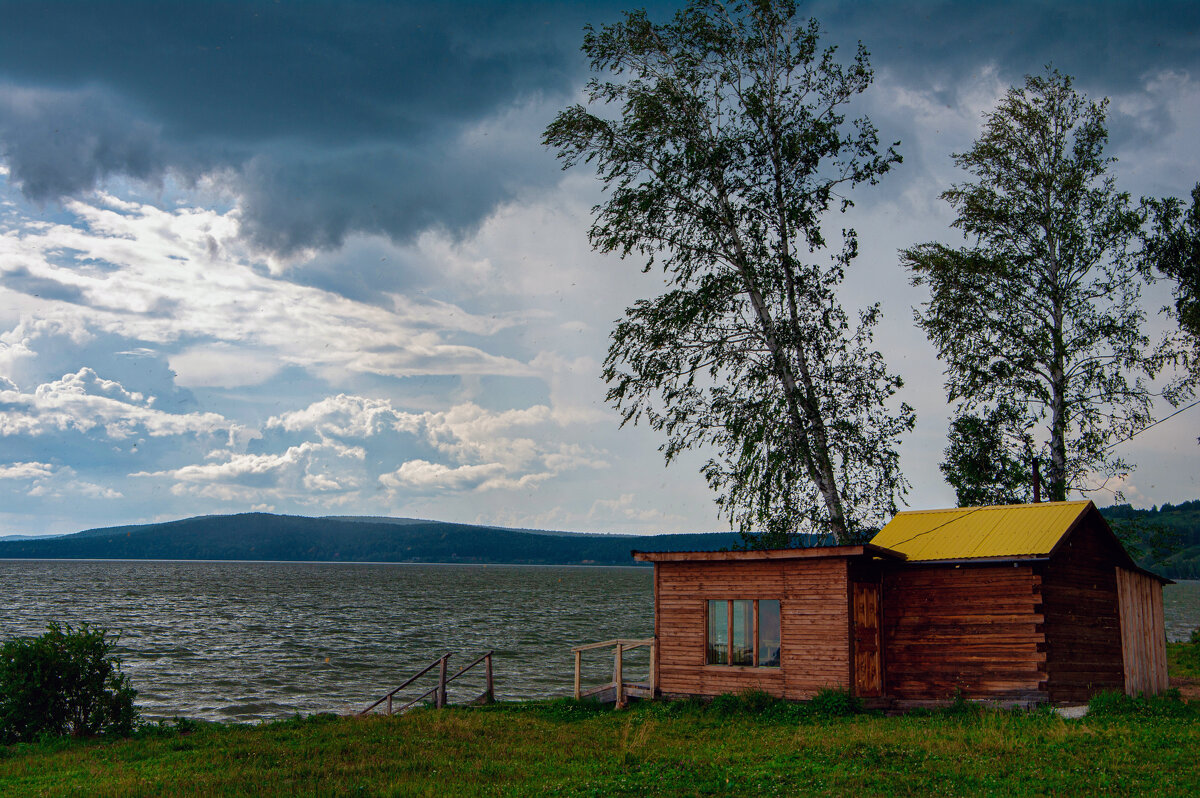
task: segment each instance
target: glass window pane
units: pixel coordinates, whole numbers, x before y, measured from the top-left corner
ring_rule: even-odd
[[[754,650],[753,635],[753,601],[745,600],[734,600],[733,604],[732,665],[753,665],[753,654]]]
[[[778,667],[780,663],[780,602],[776,600],[759,600],[758,604],[759,614],[759,635],[758,642],[759,650],[758,661],[760,666]]]
[[[728,664],[728,627],[727,600],[708,600],[707,654],[706,663],[711,664]]]

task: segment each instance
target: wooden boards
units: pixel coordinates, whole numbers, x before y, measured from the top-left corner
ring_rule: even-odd
[[[1102,690],[1121,690],[1123,681],[1114,560],[1123,559],[1117,543],[1086,518],[1056,550],[1050,561],[1040,566],[1047,649],[1047,697],[1054,703],[1083,703]]]
[[[853,690],[856,695],[865,698],[876,698],[883,696],[883,686],[881,632],[881,613],[880,584],[874,583],[854,582],[852,586],[853,642],[854,649]]]
[[[1116,568],[1116,580],[1118,596],[1124,685],[1125,692],[1131,696],[1140,693],[1157,694],[1168,688],[1168,682],[1161,583],[1157,579],[1123,568]]]
[[[716,695],[758,688],[776,696],[797,699],[812,697],[821,687],[846,687],[851,669],[847,561],[843,558],[824,558],[680,562],[656,561],[657,686],[664,694]],[[780,601],[780,667],[746,667],[705,664],[705,612],[708,599],[775,599]]]
[[[883,653],[886,663],[885,686],[887,696],[903,700],[944,700],[960,695],[966,698],[1015,699],[1038,695],[1045,679],[1040,581],[1034,574],[1032,564],[1006,564],[975,566],[908,566],[887,569],[883,582]]]

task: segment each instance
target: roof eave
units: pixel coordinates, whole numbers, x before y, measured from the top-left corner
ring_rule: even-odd
[[[730,551],[678,551],[646,552],[635,550],[631,552],[634,559],[641,562],[734,562],[804,559],[870,557],[903,561],[908,558],[900,552],[871,544],[852,546],[837,546],[760,550]]]

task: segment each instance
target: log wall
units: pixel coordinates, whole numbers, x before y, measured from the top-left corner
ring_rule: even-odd
[[[903,701],[947,700],[959,694],[966,698],[1024,701],[1044,700],[1046,656],[1044,648],[1041,584],[1031,565],[1000,565],[928,566],[901,566],[888,570],[883,579],[883,627],[886,695]]]
[[[849,633],[849,602],[847,562],[844,558],[800,560],[681,562],[660,562],[655,565],[656,618],[659,689],[665,694],[716,695],[758,688],[776,696],[793,699],[811,698],[821,687],[845,687],[849,685],[851,656]],[[706,602],[711,599],[778,599],[781,603],[781,666],[776,669],[705,664]]]
[[[1090,520],[1085,520],[1066,540],[1047,564],[1040,566],[1047,649],[1048,699],[1053,702],[1084,702],[1101,690],[1121,690],[1123,685],[1121,630],[1118,612],[1116,571],[1114,564],[1121,555],[1110,535],[1096,528]]]
[[[1157,580],[1144,574],[1118,567],[1116,572],[1125,692],[1132,696],[1139,693],[1159,694],[1169,687],[1166,656],[1166,642],[1162,598],[1162,584]]]

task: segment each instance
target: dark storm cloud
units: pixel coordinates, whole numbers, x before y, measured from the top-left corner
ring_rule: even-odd
[[[0,2],[0,147],[14,183],[30,198],[43,200],[80,193],[113,174],[156,181],[168,168],[188,178],[221,170],[245,196],[246,228],[255,240],[278,251],[339,245],[350,231],[379,232],[402,240],[427,227],[465,230],[518,189],[555,179],[552,159],[536,168],[529,153],[540,153],[536,126],[514,150],[466,148],[458,142],[463,130],[527,98],[567,96],[578,85],[583,63],[577,51],[584,22],[613,16],[588,5],[549,3],[64,3]]]
[[[159,132],[154,125],[136,118],[120,99],[107,92],[95,89],[72,91],[30,91],[11,86],[0,86],[0,154],[9,166],[11,180],[19,185],[27,197],[40,202],[90,189],[104,176],[116,173],[144,180],[156,179],[163,171],[164,159],[159,142]]]
[[[1200,5],[1191,0],[1116,1],[1112,0],[1009,0],[1005,2],[977,3],[954,0],[912,0],[902,3],[852,3],[821,0],[804,6],[802,12],[817,17],[835,41],[847,47],[859,39],[867,46],[875,66],[902,75],[908,83],[920,86],[944,85],[953,93],[953,85],[988,63],[997,66],[1003,79],[1014,80],[1025,74],[1041,72],[1048,63],[1110,93],[1137,86],[1146,73],[1165,69],[1200,68]]]
[[[582,83],[586,66],[578,49],[583,23],[604,23],[640,3],[158,2],[0,2],[0,153],[10,169],[10,180],[29,197],[41,201],[84,191],[115,175],[157,182],[168,170],[190,180],[208,172],[224,174],[243,197],[245,230],[255,241],[278,252],[338,246],[353,232],[380,233],[402,241],[425,229],[470,230],[498,203],[557,179],[556,165],[538,144],[539,129]],[[1009,81],[1052,61],[1090,91],[1113,92],[1164,66],[1187,69],[1197,66],[1197,3],[1127,3],[836,3],[831,0],[801,7],[823,21],[830,41],[849,47],[860,38],[872,52],[874,65],[923,90],[938,85],[953,104],[960,80],[992,62]],[[486,146],[464,142],[464,132],[522,102],[532,103],[538,117],[518,133]],[[665,20],[671,7],[658,3],[651,16]]]

